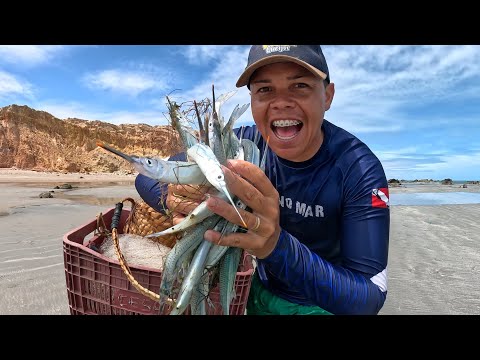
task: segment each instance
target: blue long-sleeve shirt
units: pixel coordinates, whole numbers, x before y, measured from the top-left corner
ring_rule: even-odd
[[[324,142],[314,157],[304,162],[292,162],[278,157],[272,151],[268,151],[265,173],[277,190],[280,197],[280,225],[282,229],[277,245],[271,254],[265,259],[258,259],[258,273],[263,285],[277,296],[298,304],[318,306],[334,314],[377,314],[384,304],[387,293],[387,269],[390,215],[388,204],[388,184],[380,161],[363,142],[342,128],[324,120],[322,127],[324,131]],[[157,202],[160,191],[147,193],[141,191],[149,188],[149,183],[157,181],[138,175],[136,184],[138,192],[148,204]],[[253,140],[256,132],[256,126],[244,128],[243,137]],[[257,144],[263,156],[264,141],[261,137]],[[239,135],[240,129],[234,130]]]

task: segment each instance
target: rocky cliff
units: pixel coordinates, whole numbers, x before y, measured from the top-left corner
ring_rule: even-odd
[[[130,155],[157,157],[165,157],[180,151],[179,138],[170,126],[152,126],[145,124],[135,124],[115,125],[99,121],[93,121],[70,118],[64,120],[56,118],[47,112],[34,110],[26,106],[10,105],[0,109],[0,168],[12,168],[45,171],[92,173],[99,172],[120,172],[129,173],[134,172],[133,167],[126,161],[96,146],[96,141],[100,140]]]

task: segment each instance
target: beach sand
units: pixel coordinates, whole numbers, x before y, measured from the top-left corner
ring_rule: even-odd
[[[386,302],[380,314],[480,314],[480,225],[478,220],[480,216],[480,204],[468,204],[466,205],[405,206],[392,206],[388,274],[388,294]]]
[[[0,276],[0,314],[32,314],[49,315],[70,313],[67,294],[62,245],[63,235],[93,219],[127,197],[140,199],[134,187],[135,175],[89,174],[68,174],[46,173],[8,169],[0,169]],[[380,312],[381,315],[468,314],[480,314],[480,204],[462,205],[410,206],[391,206],[391,224],[388,275],[388,294],[386,303]],[[458,185],[448,186],[431,184],[389,189],[390,193],[419,192],[480,192],[480,186],[469,185],[467,189],[459,189]],[[54,190],[53,197],[41,199],[37,196],[42,192]],[[71,184],[74,188],[69,190],[52,189],[65,183]]]
[[[69,174],[43,173],[31,171],[0,169],[0,195],[2,199],[0,203],[0,289],[0,314],[38,314],[45,315],[70,313],[66,285],[63,254],[63,235],[89,221],[94,220],[100,212],[105,212],[126,197],[139,198],[134,186],[135,175],[89,174]],[[39,198],[39,193],[53,190],[53,198]],[[74,189],[53,189],[65,183],[71,184]]]

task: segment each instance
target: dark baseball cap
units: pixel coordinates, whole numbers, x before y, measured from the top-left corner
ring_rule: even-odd
[[[330,83],[330,80],[328,67],[320,45],[253,45],[249,53],[247,66],[237,82],[236,87],[248,86],[252,75],[259,67],[269,64],[281,62],[293,62],[302,66],[321,78]]]

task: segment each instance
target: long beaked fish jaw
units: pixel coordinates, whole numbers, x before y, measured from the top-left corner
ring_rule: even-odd
[[[239,216],[245,228],[248,228],[248,226],[244,220],[242,216],[238,210],[235,203],[231,197],[227,187],[225,183],[221,183],[220,186],[222,193],[227,197],[231,204],[232,205]]]
[[[98,146],[124,159],[130,163],[135,169],[138,172],[148,177],[154,178],[155,174],[151,172],[146,169],[145,168],[142,163],[137,157],[128,155],[100,141],[97,141],[97,146]]]
[[[133,164],[137,163],[137,161],[135,159],[128,155],[98,140],[96,141],[96,145],[106,150],[115,154],[116,155],[121,157],[126,160],[130,163]]]
[[[128,155],[104,143],[100,141],[97,141],[96,145],[124,159],[130,163],[136,170],[138,172],[148,177],[154,178],[155,174],[146,169],[145,168],[142,163],[137,157]]]

